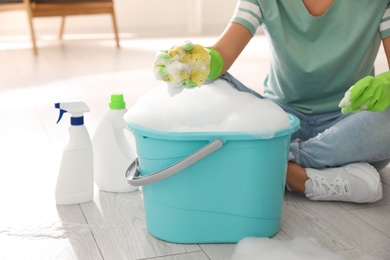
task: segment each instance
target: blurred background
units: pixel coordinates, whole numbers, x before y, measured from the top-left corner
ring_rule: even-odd
[[[224,28],[231,17],[237,0],[215,0],[211,1],[195,0],[180,0],[150,1],[146,2],[142,0],[114,0],[115,9],[119,31],[123,36],[129,37],[151,35],[160,36],[193,34],[219,34]],[[108,34],[112,33],[112,27],[111,18],[106,15],[89,15],[91,16],[69,17],[66,23],[65,34]],[[10,12],[0,12],[0,37],[19,36],[29,37],[29,33],[26,13],[23,11],[14,11]],[[60,17],[54,17],[52,18],[46,18],[36,19],[34,23],[37,35],[57,35],[57,31],[60,23]]]

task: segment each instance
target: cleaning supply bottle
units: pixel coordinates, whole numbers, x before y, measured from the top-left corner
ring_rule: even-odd
[[[78,101],[72,102],[63,102],[55,104],[55,108],[60,109],[60,113],[57,123],[61,120],[63,114],[67,112],[71,114],[71,125],[69,128],[70,139],[63,152],[55,193],[56,203],[60,205],[76,204],[86,202],[93,200],[93,153],[91,140],[87,130],[84,124],[84,113],[89,112],[89,108],[84,102]]]
[[[100,190],[111,192],[131,192],[136,190],[139,188],[129,184],[125,177],[125,173],[130,163],[135,159],[136,155],[132,150],[130,144],[127,139],[124,131],[129,131],[126,123],[123,117],[127,111],[124,99],[123,94],[112,94],[109,109],[106,113],[98,126],[92,139],[94,158],[94,180]]]

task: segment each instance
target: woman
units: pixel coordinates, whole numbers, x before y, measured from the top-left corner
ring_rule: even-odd
[[[377,171],[385,167],[390,161],[390,108],[390,71],[374,77],[374,63],[382,39],[387,58],[390,65],[390,15],[389,0],[283,0],[279,1],[259,0],[240,0],[231,22],[216,43],[208,49],[211,54],[211,75],[216,73],[240,91],[248,91],[259,97],[272,99],[286,111],[299,117],[301,121],[301,129],[292,136],[287,173],[287,188],[292,191],[305,193],[310,200],[344,201],[359,203],[374,202],[382,198],[382,185]],[[264,83],[264,97],[260,95],[242,84],[231,75],[227,71],[251,39],[259,26],[263,26],[265,33],[269,40],[271,49],[271,59],[269,73]],[[224,62],[212,62],[219,59]]]

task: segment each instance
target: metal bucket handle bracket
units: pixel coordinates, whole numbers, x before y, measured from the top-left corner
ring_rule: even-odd
[[[203,147],[174,164],[166,168],[154,173],[143,176],[140,175],[139,164],[138,157],[132,162],[125,173],[125,177],[130,184],[134,186],[142,186],[156,182],[166,178],[175,174],[195,163],[205,157],[222,147],[223,142],[219,139],[216,139]]]

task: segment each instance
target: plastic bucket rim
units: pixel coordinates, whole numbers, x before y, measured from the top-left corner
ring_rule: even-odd
[[[289,113],[290,126],[277,131],[276,133],[268,134],[270,133],[244,132],[180,132],[164,131],[147,128],[136,124],[128,123],[128,128],[134,133],[138,133],[149,138],[156,138],[170,140],[210,140],[220,139],[224,141],[227,140],[244,140],[267,139],[271,139],[285,136],[290,135],[299,129],[300,125],[300,120],[294,115]]]

